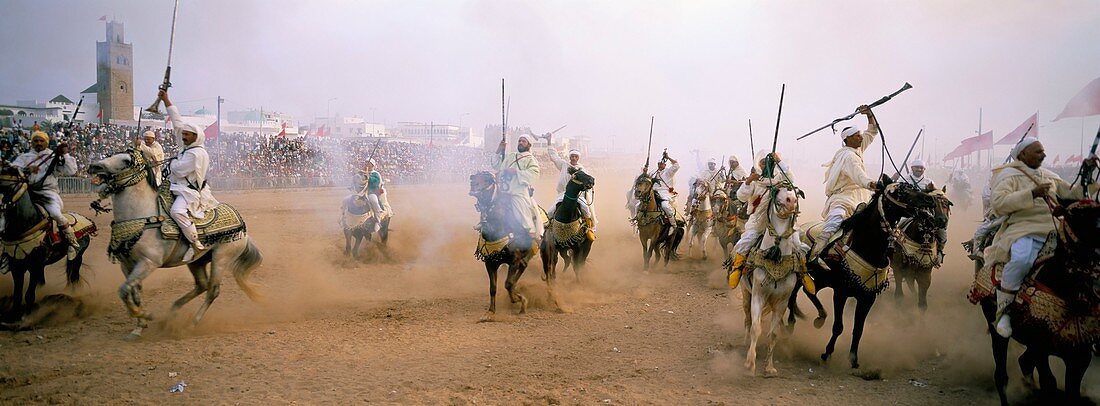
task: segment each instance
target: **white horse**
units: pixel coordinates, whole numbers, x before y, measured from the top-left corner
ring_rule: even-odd
[[[767,328],[768,338],[766,374],[774,376],[777,372],[774,366],[773,355],[783,314],[796,287],[800,273],[805,271],[805,255],[809,248],[801,240],[796,224],[798,209],[798,197],[795,190],[788,182],[779,185],[773,200],[767,207],[761,207],[757,210],[767,210],[767,228],[762,234],[759,246],[751,251],[745,264],[751,271],[744,274],[741,281],[746,319],[748,350],[745,362],[746,367],[755,375],[756,369],[757,343]]]
[[[245,233],[242,219],[239,230],[207,245],[208,250],[197,253],[191,262],[185,263],[182,259],[190,243],[180,239],[165,239],[160,226],[165,222],[172,222],[165,207],[158,203],[158,194],[154,184],[153,168],[157,166],[150,155],[131,149],[91,164],[88,169],[101,198],[111,196],[115,219],[112,223],[112,240],[108,252],[120,264],[126,280],[119,289],[119,295],[137,324],[130,334],[129,339],[137,339],[154,315],[141,309],[142,281],[156,269],[187,265],[195,280],[195,287],[173,303],[170,312],[174,312],[205,291],[205,300],[192,317],[192,325],[196,325],[220,292],[220,273],[229,269],[240,288],[254,301],[259,299],[259,295],[247,282],[249,275],[262,261],[261,253]],[[97,199],[92,208],[99,206]]]
[[[711,233],[712,224],[711,219],[713,215],[709,188],[706,182],[701,179],[694,179],[686,210],[689,218],[688,223],[688,239],[687,256],[691,257],[692,247],[697,239],[701,248],[703,261],[707,259],[706,247],[708,238]]]

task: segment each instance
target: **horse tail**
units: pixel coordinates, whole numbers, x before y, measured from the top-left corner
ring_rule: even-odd
[[[263,257],[261,253],[249,237],[247,243],[243,252],[234,260],[232,273],[237,284],[252,301],[261,301],[262,295],[248,284],[248,279],[252,271],[262,263]]]
[[[74,259],[68,260],[67,261],[65,266],[67,286],[72,286],[80,282],[81,278],[80,272],[83,265],[83,255],[88,245],[82,241],[81,247]]]

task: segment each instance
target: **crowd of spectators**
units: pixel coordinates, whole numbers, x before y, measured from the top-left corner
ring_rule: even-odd
[[[483,149],[463,146],[441,145],[428,145],[398,140],[367,138],[348,138],[310,137],[290,138],[272,135],[237,133],[222,133],[204,143],[212,159],[209,177],[216,179],[301,178],[324,178],[330,180],[326,184],[339,184],[350,178],[363,167],[368,157],[373,157],[378,164],[377,168],[390,183],[418,183],[464,179],[470,174],[488,167],[488,157]],[[113,125],[88,124],[68,129],[42,129],[51,136],[51,147],[60,142],[68,143],[72,154],[79,166],[78,176],[86,176],[84,171],[89,163],[132,147],[141,134],[136,127]],[[20,153],[29,149],[30,130],[9,129],[0,134],[0,157],[8,161]],[[172,158],[179,149],[170,130],[153,128],[167,156]]]

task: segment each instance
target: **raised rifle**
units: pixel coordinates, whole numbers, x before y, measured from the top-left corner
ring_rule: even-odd
[[[652,141],[653,130],[654,120],[654,116],[651,116],[651,124],[649,134],[649,138],[647,146],[647,158],[644,167],[647,172],[649,167],[650,161],[650,157]]]
[[[870,109],[876,107],[889,101],[894,97],[904,91],[913,88],[907,81],[900,89],[867,105]],[[849,120],[859,113],[858,111],[848,115],[833,120],[829,123],[824,125],[795,139],[800,140],[820,131],[833,126],[839,122]]]
[[[914,140],[908,152],[903,161],[903,165],[902,170],[908,172],[909,170],[908,162],[915,147],[915,146],[921,137],[923,132],[923,127],[918,133],[917,137]]]
[[[1015,150],[1015,146],[1019,144],[1027,136],[1034,125],[1034,123],[1031,123],[1019,140],[1014,145],[1013,150]],[[1014,158],[1010,150],[1009,154],[1004,161],[1004,163],[1008,163]],[[1095,152],[1095,144],[1094,142],[1093,152]]]
[[[167,64],[162,84],[159,86],[159,90],[166,91],[171,85],[170,79],[171,67],[171,60],[174,41],[174,33],[176,25],[176,19],[178,15],[178,10],[179,0],[176,0],[174,8],[170,34],[170,40],[168,53]],[[159,95],[150,107],[144,110],[156,114],[161,114],[159,109],[161,102]]]
[[[749,120],[748,118],[748,124],[750,136],[750,151],[752,155],[752,165],[755,166],[756,164],[755,152],[753,136],[751,121],[751,117]]]
[[[761,177],[769,178],[774,176],[774,169],[775,164],[774,159],[774,155],[776,151],[778,136],[782,112],[783,102],[785,94],[785,84],[783,84],[781,88],[781,94],[777,116],[775,133],[773,137],[773,143],[770,154],[765,159],[765,164],[761,171]]]

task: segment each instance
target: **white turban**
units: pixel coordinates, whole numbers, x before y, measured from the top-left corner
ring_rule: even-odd
[[[146,138],[155,138],[156,136],[156,134],[152,131],[145,131],[143,135]]]
[[[205,137],[202,129],[198,126],[192,123],[186,122],[181,122],[179,126],[176,130],[177,136],[179,136],[178,141],[183,145],[182,138],[182,133],[186,131],[195,133],[197,135],[196,140],[192,145],[203,145]]]
[[[525,134],[518,136],[517,142],[519,140],[526,140],[529,144],[532,143],[532,140],[529,135]]]
[[[846,127],[840,132],[842,140],[848,138],[848,137],[856,134],[860,131],[858,127],[852,126],[848,126],[850,127]]]
[[[581,155],[580,151],[575,149],[571,149],[568,154],[569,155],[577,155],[579,158]]]
[[[1028,136],[1024,138],[1018,143],[1014,147],[1011,152],[1011,157],[1014,159],[1018,159],[1019,154],[1025,149],[1032,144],[1040,141],[1035,137]]]
[[[371,158],[370,157],[367,161],[368,164],[372,166],[377,166],[375,159]]]
[[[737,157],[733,155],[730,155],[729,158],[729,162],[735,162],[739,163],[739,161]]]
[[[924,162],[919,159],[915,159],[910,163],[910,167],[920,167],[924,168],[925,166]]]

